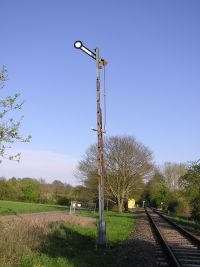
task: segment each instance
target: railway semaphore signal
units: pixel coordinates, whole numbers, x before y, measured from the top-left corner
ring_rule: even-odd
[[[105,126],[103,130],[102,123],[101,103],[100,94],[100,71],[101,67],[106,65],[107,63],[105,60],[100,57],[99,52],[99,48],[94,49],[95,53],[83,45],[83,43],[79,40],[78,40],[74,43],[74,47],[81,50],[91,57],[96,60],[96,81],[97,103],[97,129],[93,129],[98,132],[97,133],[98,147],[98,156],[97,154],[98,162],[98,171],[99,179],[98,183],[99,195],[99,212],[98,233],[98,237],[97,244],[100,246],[105,246],[106,244],[106,226],[104,218],[104,150],[103,137],[103,133],[105,133]]]

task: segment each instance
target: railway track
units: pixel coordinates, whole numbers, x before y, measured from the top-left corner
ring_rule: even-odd
[[[200,240],[190,233],[171,221],[161,214],[152,210],[148,208],[145,210],[154,229],[157,237],[161,245],[165,255],[166,255],[163,259],[159,264],[161,266],[167,266],[166,260],[167,258],[168,266],[177,267],[200,267]]]

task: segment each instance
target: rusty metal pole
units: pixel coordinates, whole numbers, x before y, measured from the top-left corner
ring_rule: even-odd
[[[98,173],[99,179],[98,183],[99,195],[99,213],[98,232],[98,237],[97,244],[100,246],[105,246],[106,244],[106,227],[104,217],[104,152],[102,126],[101,102],[100,87],[100,68],[101,68],[99,52],[99,48],[95,48],[96,54],[96,82],[97,102],[97,140],[98,138],[97,146],[98,146],[97,150],[98,160]]]
[[[104,153],[103,134],[101,106],[100,89],[100,69],[107,64],[106,60],[100,58],[99,52],[99,48],[95,49],[96,54],[85,46],[83,44],[80,40],[77,40],[74,44],[75,49],[80,49],[85,53],[91,57],[96,60],[96,82],[97,104],[97,129],[92,129],[96,131],[97,131],[97,139],[98,152],[97,150],[98,161],[97,165],[98,169],[98,175],[99,179],[98,183],[99,197],[99,213],[98,232],[98,236],[97,245],[100,246],[105,246],[106,244],[106,226],[104,218]]]

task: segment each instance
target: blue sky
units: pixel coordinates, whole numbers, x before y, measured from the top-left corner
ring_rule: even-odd
[[[24,116],[21,132],[25,134],[32,134],[33,138],[30,144],[14,144],[13,151],[23,151],[21,163],[5,162],[1,165],[1,174],[7,177],[14,176],[27,176],[42,177],[48,180],[59,179],[73,184],[77,182],[73,175],[76,164],[88,146],[96,141],[96,134],[89,129],[96,127],[96,112],[95,61],[80,51],[74,49],[73,44],[75,40],[82,40],[86,46],[92,49],[98,46],[101,54],[109,63],[106,70],[107,76],[107,135],[133,135],[141,142],[153,151],[155,163],[160,164],[166,161],[186,162],[200,158],[199,148],[200,144],[199,104],[200,92],[200,33],[200,0],[131,0],[121,1],[107,0],[97,1],[31,0],[27,1],[23,0],[13,1],[1,1],[1,18],[0,65],[7,65],[9,72],[9,79],[2,95],[21,92],[21,99],[25,100],[23,111],[15,116]]]

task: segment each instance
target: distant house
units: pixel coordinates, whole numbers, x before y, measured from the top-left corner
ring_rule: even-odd
[[[135,208],[135,199],[128,199],[128,209],[132,209]]]

